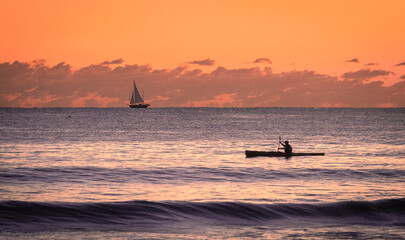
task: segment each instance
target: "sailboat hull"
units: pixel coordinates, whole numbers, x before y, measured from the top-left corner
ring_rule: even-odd
[[[129,104],[129,107],[132,108],[146,108],[150,106],[149,104]]]

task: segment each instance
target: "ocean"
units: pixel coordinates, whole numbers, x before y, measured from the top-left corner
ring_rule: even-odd
[[[0,238],[9,239],[405,239],[405,109],[299,108],[156,108],[140,109],[118,108],[0,108]],[[326,156],[275,157],[245,158],[245,150],[277,151],[279,138],[290,141],[294,152],[324,152]]]

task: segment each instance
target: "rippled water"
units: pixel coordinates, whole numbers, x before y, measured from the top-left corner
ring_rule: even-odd
[[[378,236],[397,237],[404,233],[405,215],[404,199],[405,195],[405,109],[249,108],[187,108],[137,109],[115,108],[106,109],[92,108],[64,108],[18,109],[0,108],[0,230],[4,236],[12,238],[26,237],[77,238],[83,233],[96,238],[255,238],[368,238]],[[325,152],[326,156],[313,156],[285,158],[245,158],[244,150],[277,150],[279,136],[290,141],[294,152]],[[129,213],[120,209],[132,209]]]

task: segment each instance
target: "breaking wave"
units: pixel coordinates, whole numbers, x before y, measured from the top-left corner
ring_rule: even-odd
[[[261,225],[295,223],[300,222],[304,224],[321,223],[361,224],[380,225],[405,225],[405,198],[371,201],[350,201],[330,203],[308,204],[291,203],[263,204],[236,202],[162,202],[140,201],[93,203],[29,202],[21,201],[0,201],[0,231],[38,231],[58,229],[105,230],[123,230],[128,231],[153,227],[154,228],[172,224],[178,226],[182,224],[211,225]]]

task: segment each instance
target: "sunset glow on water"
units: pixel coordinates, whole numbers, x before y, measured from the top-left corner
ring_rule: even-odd
[[[332,230],[332,236],[339,237],[339,227],[368,237],[381,232],[367,226],[382,225],[395,234],[403,233],[394,226],[404,223],[404,163],[404,109],[323,109],[301,108],[166,108],[137,109],[123,108],[99,109],[95,108],[13,109],[1,108],[2,122],[1,154],[2,166],[0,170],[3,232],[21,231],[36,235],[67,237],[75,232],[78,227],[92,236],[98,236],[100,230],[118,231],[116,237],[164,238],[186,234],[185,238],[242,236],[248,232],[255,232],[257,238],[287,237],[292,233],[311,238],[298,229],[305,227],[315,234]],[[245,150],[277,151],[279,135],[291,142],[294,152],[325,152],[325,156],[309,156],[286,158],[245,158]],[[44,226],[37,222],[19,222],[34,217],[50,223]],[[244,230],[236,228],[235,224],[245,226]],[[214,225],[222,226],[208,231]],[[30,210],[23,211],[25,205]],[[84,217],[76,219],[77,214]]]

